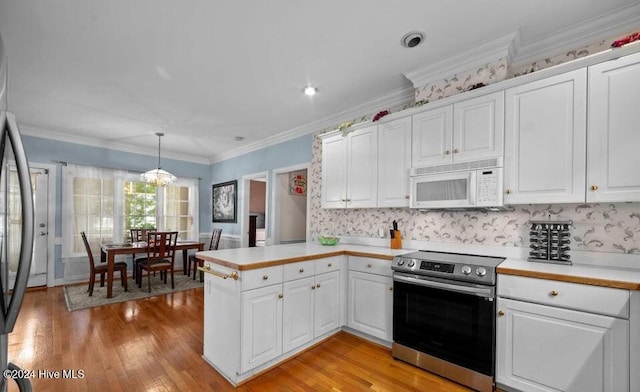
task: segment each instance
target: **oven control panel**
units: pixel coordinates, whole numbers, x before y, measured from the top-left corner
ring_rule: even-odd
[[[427,261],[422,260],[419,269],[423,270],[439,272],[452,274],[454,272],[455,266],[454,264],[442,263]]]

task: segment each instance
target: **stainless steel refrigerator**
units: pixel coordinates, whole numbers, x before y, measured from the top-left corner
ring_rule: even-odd
[[[8,109],[7,84],[8,86],[8,64],[6,50],[0,35],[0,153],[2,153],[0,165],[0,370],[4,371],[1,378],[0,391],[5,392],[11,380],[15,381],[21,391],[31,391],[31,384],[28,378],[19,378],[22,373],[19,367],[8,361],[8,339],[15,325],[25,294],[31,264],[34,234],[34,209],[31,182],[28,163],[15,117]],[[10,165],[16,165],[18,186],[10,186]],[[15,216],[21,217],[17,225],[13,221]]]

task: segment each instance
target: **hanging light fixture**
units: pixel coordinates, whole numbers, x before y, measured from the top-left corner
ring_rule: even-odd
[[[150,184],[160,187],[165,186],[176,181],[176,177],[170,173],[166,171],[161,169],[160,164],[160,142],[162,135],[163,137],[165,133],[158,132],[154,133],[158,136],[158,164],[156,169],[149,170],[141,175],[142,180]]]

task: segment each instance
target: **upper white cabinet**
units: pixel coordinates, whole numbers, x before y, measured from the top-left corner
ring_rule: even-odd
[[[585,202],[586,125],[587,91],[586,69],[581,69],[515,87],[506,90],[505,154],[504,170],[505,191],[504,204],[512,204]]]
[[[409,116],[378,125],[378,190],[377,203],[378,207],[409,207],[409,173],[411,162],[411,136],[412,118]]]
[[[588,163],[587,202],[619,201],[640,201],[640,176],[638,172],[640,165],[640,109],[640,52],[628,56],[589,67],[589,104],[588,127]]]
[[[466,100],[450,105],[426,111],[413,116],[412,146],[412,167],[420,167],[468,161],[503,156],[504,114],[504,93],[500,91],[495,93]]]
[[[322,208],[359,208],[376,207],[377,193],[377,126],[373,126],[353,131],[346,136],[338,133],[322,138]]]

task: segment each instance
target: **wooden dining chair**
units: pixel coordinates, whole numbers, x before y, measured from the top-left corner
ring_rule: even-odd
[[[191,273],[191,265],[193,261],[193,280],[197,279],[196,278],[197,269],[202,263],[200,260],[196,259],[195,254],[191,254],[188,259],[187,270],[189,276]],[[219,245],[220,240],[222,231],[222,229],[213,229],[212,236],[209,245],[208,250],[217,250]]]
[[[103,263],[96,265],[94,259],[92,251],[84,231],[82,231],[81,234],[86,250],[89,260],[90,269],[89,286],[88,288],[89,296],[92,296],[95,282],[95,276],[100,273],[100,287],[104,286],[104,278],[108,268],[106,263]],[[127,266],[126,262],[115,262],[113,267],[115,271],[119,271],[121,277],[122,285],[125,291],[128,291],[127,282]]]
[[[155,228],[131,228],[130,231],[131,242],[139,242],[147,240],[147,233],[156,230]],[[136,267],[138,263],[145,257],[140,258],[136,258],[136,253],[132,254],[133,274],[133,279],[136,280],[136,273],[137,269]]]
[[[174,272],[175,250],[178,234],[177,230],[173,232],[147,232],[147,257],[140,261],[137,265],[136,280],[139,288],[142,284],[142,270],[147,271],[148,283],[148,291],[151,292],[151,272],[160,271],[160,278],[163,279],[165,284],[167,283],[167,275],[171,273],[171,287],[175,289],[174,282]]]

